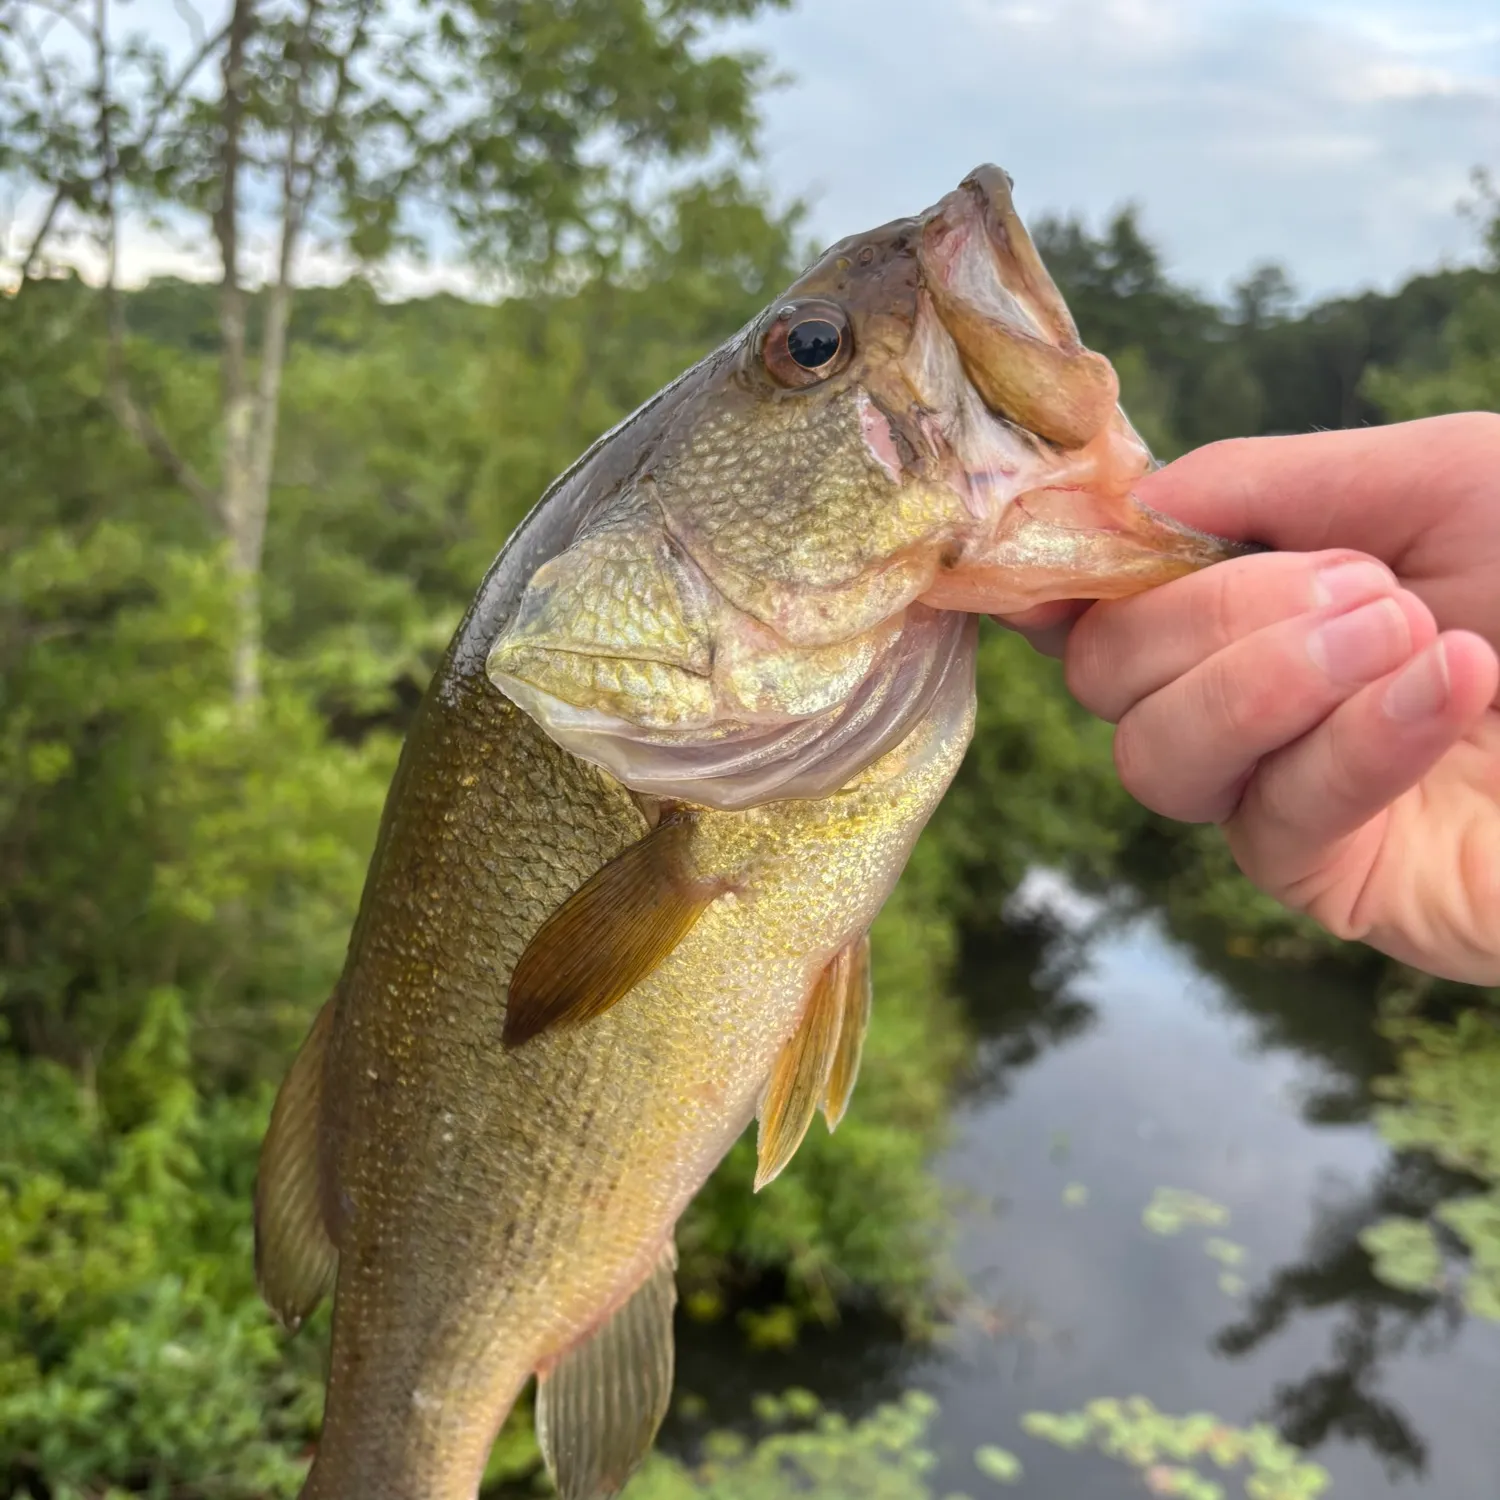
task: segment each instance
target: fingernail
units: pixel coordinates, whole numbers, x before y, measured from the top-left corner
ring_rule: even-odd
[[[1441,713],[1448,703],[1450,692],[1450,679],[1444,644],[1440,639],[1406,667],[1394,680],[1385,693],[1383,707],[1388,716],[1401,721],[1414,722],[1433,717]]]
[[[1333,681],[1343,683],[1368,682],[1394,668],[1411,650],[1410,630],[1403,612],[1395,599],[1386,598],[1360,607],[1323,623],[1309,636],[1307,649],[1314,663]]]
[[[1395,580],[1389,571],[1374,561],[1350,561],[1346,560],[1318,572],[1315,577],[1315,594],[1319,607],[1349,607],[1391,593]]]

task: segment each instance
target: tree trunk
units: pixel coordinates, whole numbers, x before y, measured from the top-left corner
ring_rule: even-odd
[[[244,106],[244,60],[246,43],[253,21],[253,0],[234,0],[224,67],[223,138],[222,147],[223,188],[214,223],[223,265],[220,302],[222,400],[220,510],[229,543],[230,574],[234,589],[233,697],[242,710],[252,709],[260,694],[261,608],[259,580],[268,498],[256,481],[255,444],[256,402],[248,371],[246,301],[239,261],[239,187]]]

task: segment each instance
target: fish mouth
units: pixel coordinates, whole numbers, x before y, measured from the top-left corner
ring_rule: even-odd
[[[1083,346],[1071,314],[1014,207],[1011,177],[996,165],[980,166],[922,218],[918,253],[925,295],[984,413],[972,413],[953,437],[978,527],[922,598],[932,606],[1006,615],[1057,599],[1092,599],[1130,595],[1239,554],[1245,548],[1189,529],[1141,504],[1131,487],[1157,465],[1120,408],[1118,378],[1107,358]]]

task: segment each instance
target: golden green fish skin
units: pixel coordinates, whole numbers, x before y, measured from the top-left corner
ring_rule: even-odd
[[[656,1270],[681,1212],[750,1120],[823,968],[866,933],[960,763],[973,723],[975,612],[1136,590],[1229,553],[1140,511],[1127,491],[1151,460],[1113,401],[1113,374],[1085,350],[1014,214],[1003,174],[983,168],[933,210],[836,245],[768,312],[607,436],[546,494],[496,562],[426,696],[394,782],[334,1006],[313,1109],[290,1086],[284,1119],[317,1123],[315,1193],[337,1256],[330,1379],[323,1432],[304,1494],[310,1500],[472,1500],[496,1430],[526,1380],[579,1348]],[[605,866],[645,837],[663,811],[686,808],[691,829],[681,880],[715,896],[661,963],[594,1019],[503,1045],[511,977],[534,935]],[[314,1302],[331,1254],[318,1229],[261,1278],[294,1320]],[[829,371],[805,379],[783,341],[799,307],[817,305],[848,324]],[[308,1173],[295,1166],[262,1196],[269,1212],[308,1201]],[[258,1196],[258,1252],[278,1253]]]
[[[494,1430],[530,1372],[574,1341],[634,1288],[700,1183],[753,1117],[757,1096],[823,962],[871,921],[957,767],[972,728],[972,697],[954,722],[931,722],[837,797],[704,816],[694,854],[700,870],[727,873],[738,889],[713,904],[672,957],[620,1004],[582,1030],[549,1033],[510,1053],[500,1047],[504,981],[533,931],[585,879],[648,828],[636,801],[609,777],[556,748],[531,721],[453,659],[411,739],[344,979],[325,1076],[325,1153],[337,1185],[338,1274],[328,1407],[307,1497],[377,1500],[457,1500],[474,1495]]]

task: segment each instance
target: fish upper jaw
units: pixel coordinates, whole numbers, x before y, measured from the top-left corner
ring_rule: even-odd
[[[1123,597],[1236,555],[1244,549],[1190,530],[1140,504],[1131,489],[1156,464],[1119,406],[1118,380],[1107,359],[1081,345],[1073,319],[1013,207],[1010,178],[997,167],[980,167],[922,218],[918,252],[923,284],[902,376],[926,418],[917,420],[932,443],[936,472],[962,497],[969,519],[921,600],[930,607],[1007,615],[1051,600]]]

